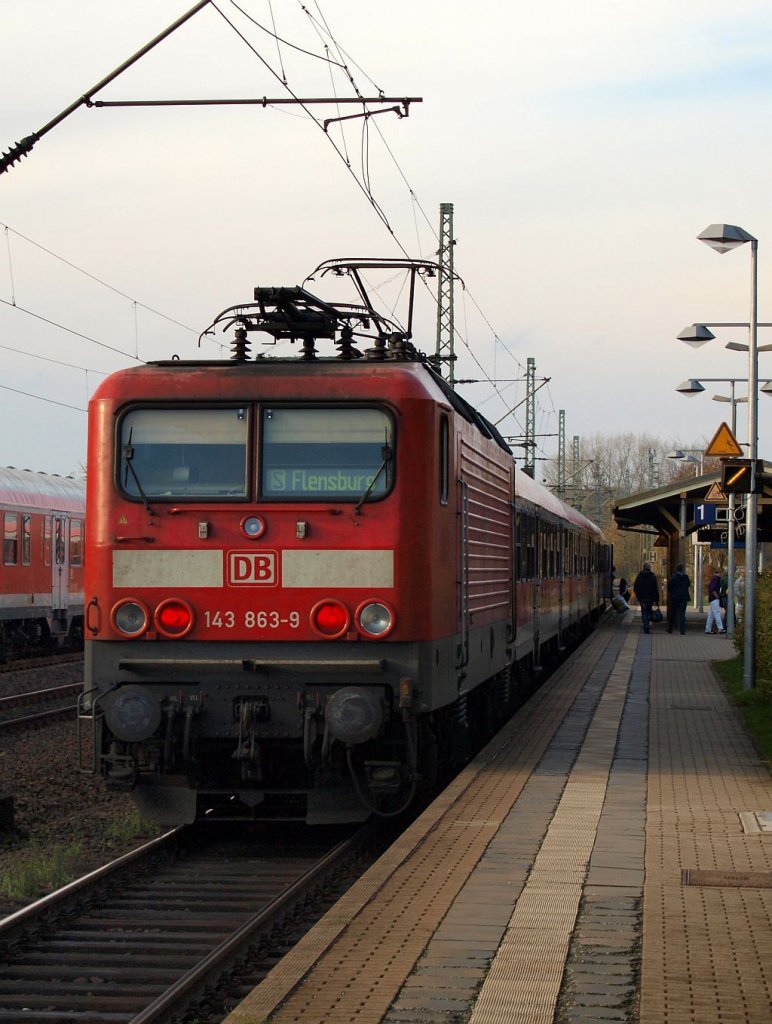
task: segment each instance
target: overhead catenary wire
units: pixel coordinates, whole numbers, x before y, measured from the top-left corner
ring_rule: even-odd
[[[290,95],[306,112],[309,117],[324,134],[343,164],[347,169],[379,218],[389,232],[403,254],[407,257],[409,253],[402,245],[393,229],[385,212],[355,173],[346,158],[330,135],[325,131],[323,123],[313,115],[307,104],[299,97],[289,85],[282,82],[281,78],[260,53],[237,27],[214,0],[209,0],[212,6],[248,48],[275,78],[280,82]]]
[[[68,368],[74,369],[88,373],[94,373],[100,376],[108,376],[111,371],[101,371],[56,359],[36,353],[6,345],[0,343],[0,349],[22,355],[22,356],[36,359],[48,362]]]
[[[30,398],[76,411],[86,413],[87,409],[83,407],[76,406],[56,400],[48,398],[5,385],[0,385],[0,389]]]
[[[125,357],[133,361],[143,363],[144,361],[131,353],[113,346],[82,333],[41,315],[18,304],[12,303],[0,298],[0,303],[10,308],[18,310],[33,318],[50,325],[105,349],[112,351]]]
[[[79,273],[137,306],[197,336],[199,332],[195,329],[151,306],[142,302],[113,285],[81,267],[26,235],[7,225],[0,222],[8,240],[10,233],[19,238]],[[9,265],[11,276],[12,290],[14,290],[13,277],[13,268],[9,241],[8,246]]]
[[[335,68],[342,70],[359,100],[362,94],[351,71],[353,66],[362,74],[382,93],[381,89],[346,52],[338,43],[318,2],[314,5],[318,13],[318,17],[300,1],[300,7],[313,27],[326,51],[321,55],[295,45],[280,35],[276,28],[273,6],[268,2],[273,30],[268,29],[234,0],[226,0],[238,12],[261,31],[272,37],[276,43],[280,73],[275,71],[214,0],[208,0],[197,4],[171,27],[95,87],[84,99],[89,98],[173,30],[209,3],[256,57],[303,108],[306,115],[323,131],[325,127],[298,98],[288,82],[280,47],[285,46],[312,58],[324,61],[328,66],[331,76]],[[403,254],[407,256],[408,252],[391,223],[386,211],[374,194],[370,173],[371,153],[370,124],[372,112],[365,111],[360,147],[361,159],[360,177],[353,171],[344,134],[341,128],[342,149],[325,130],[330,143]],[[377,122],[373,122],[383,145],[407,188],[410,198],[416,235],[420,244],[416,206],[436,238],[436,230],[402,169]],[[521,370],[522,364],[497,333],[473,294],[467,291],[466,295],[483,320],[493,337],[495,354],[498,344]],[[145,309],[197,334],[193,329],[138,301],[89,273],[91,278],[116,292],[133,303],[135,319],[135,344],[138,353],[138,329],[136,323],[137,306]],[[140,362],[137,354],[133,355],[105,344],[39,315],[24,307],[16,307],[14,293],[11,305],[28,314],[69,332]],[[455,327],[455,333],[486,380],[503,401],[494,375],[492,378],[475,353],[467,337]],[[72,266],[68,261],[52,253],[55,257]],[[6,230],[7,241],[10,261],[10,244]],[[334,59],[333,53],[338,55],[339,61]]]

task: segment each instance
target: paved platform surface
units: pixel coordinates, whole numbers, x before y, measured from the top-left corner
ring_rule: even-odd
[[[339,1024],[599,1024],[608,1020],[645,1024],[769,1024],[772,1020],[772,780],[724,695],[710,662],[735,656],[730,639],[704,635],[704,616],[690,612],[686,636],[668,635],[660,625],[644,636],[636,611],[607,617],[593,635],[306,937],[226,1019],[225,1024],[260,1024],[264,1021]]]

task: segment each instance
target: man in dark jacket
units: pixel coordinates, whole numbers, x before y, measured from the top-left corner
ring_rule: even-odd
[[[690,578],[684,571],[684,565],[679,563],[667,583],[668,597],[668,621],[667,632],[672,633],[677,620],[679,631],[681,635],[685,635],[685,621],[686,609],[689,599]]]
[[[634,581],[633,590],[640,604],[643,631],[649,634],[652,607],[659,604],[659,590],[656,576],[651,570],[651,564],[646,561]]]

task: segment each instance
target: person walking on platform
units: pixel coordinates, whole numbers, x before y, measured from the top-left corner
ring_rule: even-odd
[[[649,633],[653,605],[659,605],[659,589],[656,575],[652,572],[650,562],[644,562],[641,572],[637,575],[633,585],[633,590],[641,608],[642,625],[644,633]]]
[[[708,592],[709,608],[705,628],[706,635],[712,634],[712,627],[715,622],[717,634],[723,634],[725,630],[723,623],[720,604],[720,599],[721,577],[716,569],[708,584]]]
[[[679,563],[667,583],[668,599],[668,619],[667,632],[671,634],[677,621],[680,634],[685,636],[685,625],[686,609],[689,599],[690,579],[684,570],[684,565]]]

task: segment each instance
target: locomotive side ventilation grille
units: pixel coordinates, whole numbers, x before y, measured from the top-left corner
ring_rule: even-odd
[[[512,521],[510,491],[510,470],[466,439],[462,439],[460,454],[460,476],[468,495],[468,548],[467,563],[468,611],[471,616],[478,612],[509,608],[510,602],[510,582],[512,571]]]

